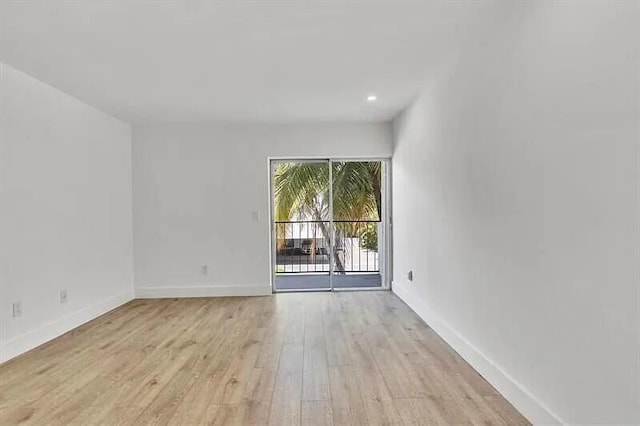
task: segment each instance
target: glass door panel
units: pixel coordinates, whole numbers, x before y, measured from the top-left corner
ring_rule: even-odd
[[[332,279],[333,289],[358,288],[382,288],[382,268],[380,261],[384,246],[383,206],[383,161],[331,161],[332,189],[332,211],[334,227],[334,237]]]
[[[330,281],[331,237],[332,231],[330,209],[330,171],[329,160],[324,161],[272,161],[272,205],[274,252],[275,263],[274,274],[275,291],[328,290],[332,288]]]

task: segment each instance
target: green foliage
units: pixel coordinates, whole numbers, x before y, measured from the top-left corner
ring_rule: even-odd
[[[326,163],[296,162],[277,164],[274,174],[275,216],[276,220],[289,220],[296,213],[304,213],[317,220],[328,219],[329,189],[329,171]],[[332,171],[333,183],[333,211],[335,220],[380,220],[381,214],[381,162],[377,161],[370,162],[334,162]]]
[[[324,163],[299,162],[301,163],[281,163],[277,165],[274,175],[275,215],[276,220],[289,220],[296,213],[305,213],[317,220],[328,218],[329,178],[329,171]]]
[[[378,251],[378,236],[377,227],[375,223],[368,223],[363,229],[360,236],[361,240],[361,247],[373,251]]]
[[[335,220],[380,220],[381,214],[381,162],[376,161],[372,162],[333,162],[333,203]]]

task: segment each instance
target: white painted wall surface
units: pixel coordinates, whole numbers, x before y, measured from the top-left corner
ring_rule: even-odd
[[[473,46],[426,86],[424,92],[396,122],[393,164],[394,242],[394,290],[534,422],[540,424],[560,421],[570,424],[640,424],[639,165],[640,161],[639,116],[639,2],[515,2],[490,40]],[[414,282],[408,282],[404,272],[414,270]]]
[[[136,294],[141,297],[164,296],[269,294],[270,290],[268,157],[390,157],[392,149],[391,126],[387,124],[240,125],[212,125],[164,124],[135,126],[133,139],[134,189],[134,248]],[[260,221],[252,221],[252,211],[259,211]],[[208,265],[208,274],[202,274],[202,265]]]
[[[0,63],[0,296],[0,362],[40,344],[132,298],[132,215],[131,182],[131,127],[19,71]],[[22,301],[22,317],[12,318],[12,302]],[[68,291],[67,304],[60,304],[60,293],[63,289]]]

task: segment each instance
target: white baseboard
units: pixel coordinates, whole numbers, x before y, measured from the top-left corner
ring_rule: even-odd
[[[177,298],[200,297],[215,297],[238,296],[259,296],[272,295],[271,286],[259,285],[252,286],[248,285],[197,285],[195,286],[165,287],[166,286],[150,287],[135,287],[135,294],[136,298]]]
[[[535,425],[560,425],[565,424],[541,402],[497,365],[488,358],[433,311],[427,308],[423,301],[411,296],[404,286],[393,282],[392,291],[413,310],[466,361],[493,386],[524,416]]]
[[[45,343],[99,316],[112,310],[133,299],[133,292],[129,291],[96,303],[66,315],[56,320],[52,321],[26,333],[6,341],[0,347],[0,363],[4,362]]]

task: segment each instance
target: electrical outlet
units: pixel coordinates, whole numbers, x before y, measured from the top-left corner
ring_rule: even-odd
[[[17,301],[13,303],[13,316],[14,318],[21,317],[22,315],[22,308],[21,301]]]
[[[60,293],[60,303],[65,304],[63,303],[67,303],[67,290],[61,290]]]
[[[408,281],[413,281],[413,271],[411,270],[407,272],[407,277]]]
[[[202,265],[201,268],[201,274],[204,275],[208,275],[208,265]]]

